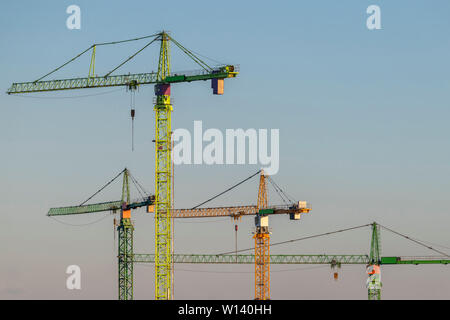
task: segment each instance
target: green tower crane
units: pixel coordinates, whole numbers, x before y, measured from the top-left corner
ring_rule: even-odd
[[[370,226],[372,231],[371,236],[371,245],[369,254],[284,254],[270,254],[270,264],[285,264],[330,265],[331,267],[345,265],[365,265],[368,269],[369,278],[367,279],[368,297],[369,300],[381,300],[381,288],[380,265],[401,265],[438,264],[445,265],[450,264],[450,256],[442,252],[440,252],[428,246],[427,248],[439,252],[442,256],[418,257],[401,257],[397,256],[383,257],[380,256],[380,225],[374,221],[373,223],[357,227],[357,228]],[[231,252],[226,254],[175,254],[173,257],[173,262],[183,264],[254,264],[256,260],[256,256],[252,254],[232,254]],[[134,257],[136,263],[155,263],[155,255],[136,253]],[[339,230],[318,235],[309,236],[299,239],[299,240],[341,232],[343,230]],[[181,218],[196,217],[193,215],[186,214],[179,217]],[[374,267],[378,268],[377,272],[373,272]],[[407,238],[417,243],[422,244],[408,237]],[[290,243],[296,240],[290,240],[281,243],[289,242]],[[400,234],[390,229],[383,227],[388,230]],[[350,228],[346,230],[351,230],[355,228]]]
[[[139,201],[131,202],[130,197],[129,179],[130,175],[130,171],[126,168],[100,190],[102,190],[121,175],[123,175],[122,194],[121,200],[115,201],[92,204],[84,204],[94,196],[91,197],[81,205],[75,206],[52,208],[48,212],[47,216],[62,216],[111,211],[115,213],[120,210],[120,219],[117,226],[118,240],[118,296],[119,300],[133,300],[133,267],[134,263],[133,242],[133,236],[134,226],[131,217],[131,210],[143,207],[147,207],[153,205],[155,200],[154,196],[150,195]],[[97,191],[94,195],[98,194]]]
[[[11,94],[107,87],[124,86],[132,90],[143,84],[155,84],[156,102],[154,106],[155,116],[155,209],[155,252],[156,256],[155,271],[155,300],[172,299],[171,287],[172,272],[171,251],[172,245],[171,222],[172,190],[171,183],[172,179],[171,136],[171,113],[173,109],[170,98],[171,84],[204,80],[211,80],[212,93],[219,95],[223,94],[225,78],[235,78],[238,74],[238,65],[222,65],[212,68],[196,55],[178,42],[166,32],[163,31],[152,35],[133,39],[94,44],[70,60],[35,81],[18,83],[13,83],[7,93]],[[146,45],[103,76],[96,76],[94,72],[96,50],[98,46],[114,45],[144,39],[152,39]],[[157,72],[132,74],[113,75],[113,73],[157,40],[161,42]],[[75,78],[54,80],[42,80],[90,51],[92,52],[88,76]],[[197,64],[201,67],[201,70],[184,72],[171,72],[170,55],[170,43],[172,43]]]

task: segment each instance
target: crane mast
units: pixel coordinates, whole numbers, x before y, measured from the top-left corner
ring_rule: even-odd
[[[133,300],[133,285],[134,281],[133,276],[133,261],[134,257],[133,252],[133,238],[134,226],[131,220],[131,216],[130,209],[121,209],[121,216],[119,224],[117,228],[118,236],[118,294],[119,300]]]
[[[155,261],[155,300],[166,300],[171,299],[172,259],[171,255],[172,239],[171,231],[172,189],[171,185],[172,181],[171,138],[171,113],[173,109],[170,99],[170,84],[166,83],[160,83],[155,85],[156,104],[154,108],[155,112],[155,194]],[[161,35],[161,44],[158,68],[158,80],[162,82],[170,75],[170,64],[169,41],[168,35],[164,32]]]
[[[257,214],[255,218],[255,223],[256,231],[254,236],[255,244],[255,300],[270,300],[270,241],[269,224],[268,222],[269,218],[267,214],[268,202],[267,190],[266,185],[264,171],[261,171],[258,195]]]
[[[378,224],[374,222],[372,225],[372,233],[370,255],[370,259],[367,268],[368,280],[367,278],[368,300],[381,300],[381,285],[382,287],[381,278],[381,270],[380,266],[381,262],[380,251],[380,235],[379,228]]]
[[[123,176],[122,199],[122,204],[119,224],[117,228],[118,236],[118,292],[119,300],[133,300],[133,265],[134,255],[133,248],[133,237],[134,227],[131,218],[131,209],[127,208],[127,206],[130,202],[129,180],[128,178],[129,174],[128,169],[125,169]]]

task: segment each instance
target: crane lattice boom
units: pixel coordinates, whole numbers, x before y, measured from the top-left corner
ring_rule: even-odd
[[[180,73],[173,73],[163,80],[158,80],[157,73],[141,73],[135,74],[113,75],[106,77],[102,76],[92,77],[86,77],[66,79],[31,82],[13,83],[6,93],[10,94],[31,93],[37,92],[56,91],[78,89],[128,86],[131,84],[140,85],[164,83],[178,83],[205,80],[231,78],[238,74],[238,66],[228,65],[228,66],[216,68],[213,72],[208,72],[204,70],[198,70]]]

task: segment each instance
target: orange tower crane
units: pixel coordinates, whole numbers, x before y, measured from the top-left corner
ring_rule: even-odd
[[[272,179],[265,175],[262,169],[252,176],[260,173],[260,178],[257,205],[201,208],[183,209],[173,209],[172,214],[172,218],[197,218],[220,217],[228,216],[234,219],[244,216],[255,216],[255,230],[254,234],[255,244],[255,300],[270,300],[270,234],[268,221],[270,215],[285,214],[289,214],[291,220],[300,220],[301,214],[310,212],[311,208],[309,204],[305,201],[298,201],[283,205],[271,206],[268,205],[268,196],[266,184],[266,179]],[[153,207],[149,206],[147,212],[153,212]]]

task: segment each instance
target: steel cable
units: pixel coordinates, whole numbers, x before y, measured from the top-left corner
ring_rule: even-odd
[[[386,230],[398,235],[405,238],[422,246],[428,249],[438,253],[445,256],[450,257],[450,255],[446,253],[440,251],[436,249],[410,237],[402,234],[398,232],[386,227],[382,225],[378,224],[380,226]]]
[[[191,208],[191,209],[195,209],[201,206],[206,203],[211,201],[220,196],[230,191],[243,183],[247,181],[261,172],[261,170],[258,170],[256,173],[238,183],[234,185],[226,190],[211,198]]]
[[[92,45],[88,48],[79,54],[62,65],[56,68],[50,72],[38,79],[33,82],[37,82],[41,80],[51,74],[61,69],[62,68],[75,60],[91,49],[95,46],[99,46],[115,44],[126,42],[139,40],[152,37],[159,35],[159,33],[153,35],[137,38],[125,40],[110,42],[101,43]]]
[[[110,181],[96,192],[86,200],[79,205],[80,206],[84,205],[84,204],[90,200],[99,193],[103,190],[108,186],[121,175],[123,174],[126,169],[124,169]]]
[[[295,242],[314,238],[329,235],[338,233],[348,231],[365,227],[370,226],[372,225],[370,224],[366,224],[360,226],[352,227],[335,231],[329,232],[324,233],[310,236],[294,239],[284,241],[275,243],[269,245],[270,247],[283,244]],[[251,247],[253,248],[242,249],[237,251],[233,251],[222,253],[217,254],[217,255],[221,255],[234,254],[238,252],[248,251],[251,250],[255,249],[255,247]]]

